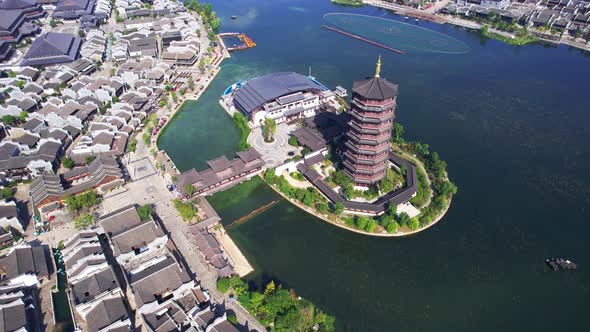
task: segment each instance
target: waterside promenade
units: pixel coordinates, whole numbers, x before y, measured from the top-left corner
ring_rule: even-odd
[[[393,11],[399,15],[413,17],[441,24],[447,23],[473,30],[480,30],[483,25],[477,22],[439,13],[437,12],[453,1],[447,0],[438,1],[433,7],[422,10],[382,0],[363,0],[364,4]],[[558,37],[549,36],[537,31],[533,31],[535,37],[544,42],[554,44],[562,44],[583,50],[590,50],[590,43],[586,42],[581,42],[574,38]],[[489,28],[489,32],[506,38],[513,39],[516,37],[513,33]]]

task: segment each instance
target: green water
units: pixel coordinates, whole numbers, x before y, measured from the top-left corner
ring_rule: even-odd
[[[74,328],[70,306],[67,294],[67,276],[63,273],[56,273],[57,277],[57,286],[58,292],[52,294],[56,327],[56,330],[69,332],[74,330]],[[63,261],[55,259],[57,269],[65,270],[65,267]],[[54,258],[59,251],[54,248]]]
[[[564,47],[533,45],[519,48],[480,38],[479,34],[451,26],[420,22],[420,26],[443,33],[468,45],[471,51],[458,56],[413,50],[403,57],[321,28],[324,14],[339,11],[376,16],[401,21],[405,19],[371,7],[356,9],[333,6],[328,0],[274,1],[237,0],[212,2],[226,31],[246,32],[259,46],[236,54],[224,63],[221,72],[202,99],[182,117],[175,119],[161,141],[181,169],[204,166],[204,161],[223,153],[229,154],[240,138],[230,119],[216,103],[224,88],[237,81],[272,71],[295,71],[306,74],[310,65],[314,76],[331,88],[339,84],[350,90],[353,81],[372,74],[378,54],[383,56],[382,76],[401,85],[396,118],[406,126],[405,138],[425,142],[447,162],[450,177],[460,187],[449,212],[441,222],[423,233],[406,238],[382,239],[357,235],[327,224],[282,201],[244,222],[227,228],[229,233],[257,270],[249,279],[254,286],[269,278],[277,279],[337,318],[337,331],[588,331],[586,312],[590,304],[590,252],[586,247],[590,201],[590,116],[586,94],[590,81],[590,59],[578,51]],[[211,201],[227,224],[278,198],[270,189],[255,181],[214,196]],[[574,259],[580,268],[574,273],[553,273],[544,266],[543,258],[561,256]]]

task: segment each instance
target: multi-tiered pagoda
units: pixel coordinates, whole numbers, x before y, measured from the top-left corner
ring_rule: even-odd
[[[347,134],[346,149],[344,156],[344,171],[354,179],[355,186],[368,187],[377,183],[385,177],[390,147],[391,133],[395,116],[396,99],[398,92],[398,86],[380,77],[381,61],[379,56],[375,76],[369,79],[354,82],[352,92],[352,103],[350,111],[352,117]]]

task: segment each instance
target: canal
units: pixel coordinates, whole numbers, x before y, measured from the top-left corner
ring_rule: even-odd
[[[279,200],[267,210],[227,229],[257,271],[247,279],[255,286],[274,278],[337,317],[337,331],[587,331],[586,310],[590,304],[590,253],[585,244],[590,227],[587,222],[590,203],[590,134],[586,92],[590,82],[590,59],[575,49],[542,45],[512,47],[457,27],[423,22],[419,25],[448,35],[468,45],[471,51],[464,54],[447,54],[410,50],[402,57],[321,28],[324,13],[351,12],[404,21],[402,17],[369,6],[357,9],[332,5],[328,0],[274,1],[237,0],[212,2],[222,19],[223,31],[246,32],[259,46],[232,55],[204,96],[174,119],[160,142],[181,170],[205,168],[205,161],[224,153],[231,158],[240,134],[216,102],[227,85],[250,77],[276,71],[309,72],[330,88],[340,84],[349,90],[354,80],[372,75],[377,55],[383,55],[382,76],[401,85],[396,118],[406,127],[405,139],[428,143],[447,163],[450,176],[460,189],[446,217],[428,231],[406,238],[385,239],[362,236],[329,225],[288,204],[257,179],[212,197],[211,202],[228,225],[261,206]],[[574,273],[553,273],[544,266],[543,259],[553,256],[573,258],[580,268]]]

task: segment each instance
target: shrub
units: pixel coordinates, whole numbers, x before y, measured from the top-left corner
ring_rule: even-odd
[[[217,280],[217,290],[221,292],[221,293],[225,293],[229,290],[230,284],[230,280],[227,278],[221,278]]]
[[[291,136],[288,141],[288,144],[295,147],[298,147],[299,145],[297,138],[295,136]]]
[[[237,325],[238,321],[237,323],[237,318],[235,314],[232,313],[227,315],[227,319],[231,324],[236,325]]]
[[[390,223],[386,226],[387,233],[397,233],[399,226],[400,225],[396,222],[394,221]]]
[[[146,204],[144,205],[139,207],[137,210],[139,216],[141,221],[145,221],[150,219],[154,212],[153,207],[152,208],[151,204]]]
[[[75,163],[74,162],[72,159],[66,157],[64,158],[63,158],[61,162],[62,166],[69,169],[73,168]]]

